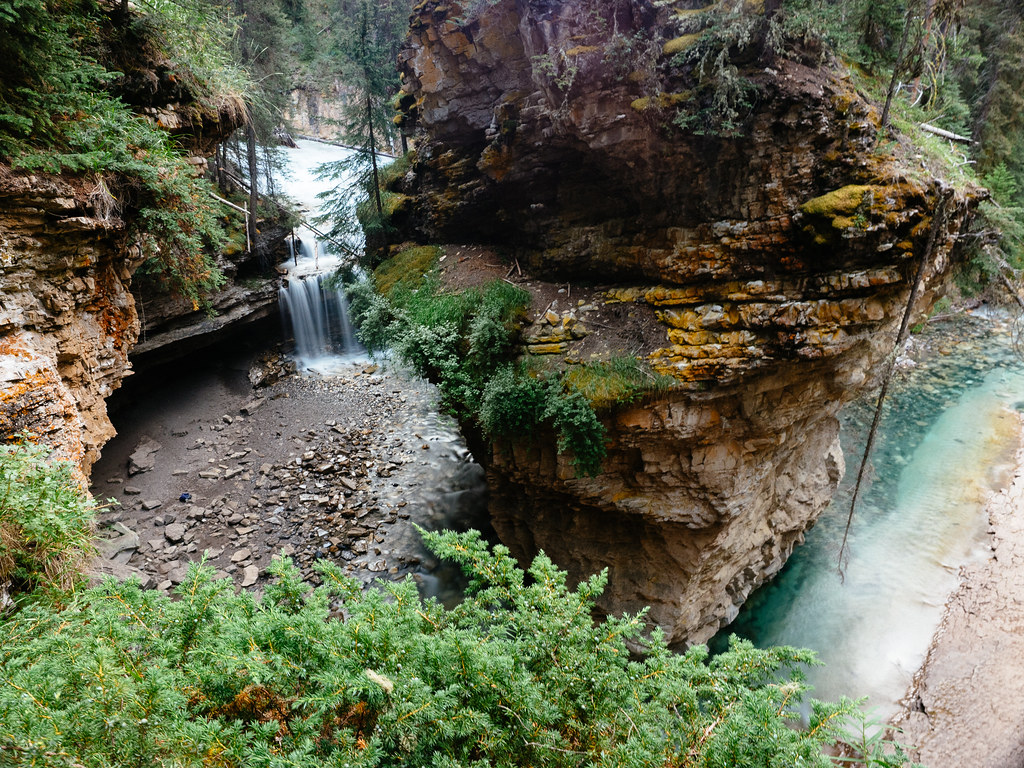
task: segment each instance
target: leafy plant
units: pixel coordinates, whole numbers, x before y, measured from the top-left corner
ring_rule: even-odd
[[[399,267],[409,259],[399,254],[376,269],[374,278],[389,289],[387,296],[375,292],[368,283],[358,283],[348,289],[351,316],[363,344],[372,350],[390,349],[420,375],[438,384],[441,410],[478,425],[488,437],[522,435],[543,422],[552,425],[558,437],[558,451],[572,453],[578,471],[595,475],[605,454],[604,429],[586,397],[566,386],[558,375],[539,380],[508,362],[513,352],[513,341],[530,295],[517,287],[498,279],[481,288],[452,293],[442,291],[435,276],[429,275],[415,281]],[[398,282],[393,279],[396,273],[403,275]]]
[[[855,711],[854,702],[810,703],[810,727],[794,728],[806,690],[799,668],[815,661],[812,653],[789,648],[761,650],[734,638],[728,651],[711,659],[702,645],[680,655],[669,652],[659,631],[645,637],[642,616],[593,620],[594,601],[607,583],[604,573],[569,588],[564,574],[541,554],[524,573],[502,546],[490,550],[476,533],[424,534],[430,549],[462,566],[472,583],[465,601],[451,611],[420,599],[412,579],[362,592],[330,563],[319,564],[323,585],[311,590],[288,560],[274,561],[274,579],[261,598],[231,589],[230,580],[213,581],[211,570],[195,564],[173,598],[114,580],[79,594],[63,611],[38,601],[0,623],[0,757],[10,766],[293,766],[495,766],[651,766],[710,767],[832,766],[822,746],[844,737],[843,725]],[[629,649],[643,646],[640,659]]]
[[[96,503],[84,497],[69,461],[48,461],[50,449],[30,442],[28,434],[23,434],[17,444],[0,446],[0,609],[6,608],[14,595],[20,595],[42,588],[67,591],[77,580],[83,560],[92,552],[91,541]]]

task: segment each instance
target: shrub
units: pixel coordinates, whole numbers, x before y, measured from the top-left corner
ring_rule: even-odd
[[[504,547],[489,548],[474,534],[425,534],[431,550],[460,564],[472,581],[465,602],[450,611],[419,598],[413,580],[361,592],[331,564],[319,565],[324,585],[310,590],[287,559],[274,561],[275,578],[261,598],[231,589],[231,580],[213,581],[210,569],[194,565],[173,598],[112,581],[82,593],[62,612],[37,602],[0,624],[0,754],[6,766],[334,766],[694,766],[831,766],[821,747],[838,737],[855,708],[852,702],[810,703],[810,727],[793,729],[806,689],[798,669],[814,661],[812,653],[788,648],[761,650],[734,639],[728,651],[710,660],[703,646],[678,655],[669,652],[660,633],[644,638],[642,617],[590,618],[607,577],[598,574],[570,590],[565,575],[541,554],[524,574]],[[630,653],[630,643],[646,647],[642,660]]]
[[[572,453],[576,468],[582,474],[597,474],[605,454],[604,429],[585,396],[566,386],[560,376],[537,379],[523,369],[510,364],[514,339],[530,297],[527,291],[498,279],[481,288],[451,294],[441,291],[436,277],[427,275],[416,290],[409,290],[410,281],[396,282],[388,297],[377,294],[365,283],[349,288],[351,316],[363,344],[378,351],[389,347],[407,364],[439,387],[441,409],[461,419],[477,423],[487,437],[522,436],[547,421],[558,435],[558,451]],[[377,267],[391,275],[394,259]]]
[[[69,462],[48,462],[49,448],[30,443],[26,435],[18,444],[0,446],[0,609],[7,607],[14,596],[40,588],[69,589],[76,579],[83,561],[92,551],[90,544],[96,504],[84,497]]]

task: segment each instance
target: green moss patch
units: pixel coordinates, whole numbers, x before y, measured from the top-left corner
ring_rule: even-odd
[[[670,389],[675,382],[674,378],[654,373],[641,361],[634,357],[625,356],[603,361],[575,366],[566,371],[564,379],[566,388],[584,395],[595,410],[606,410],[636,402],[648,393]]]
[[[375,285],[378,292],[388,298],[397,286],[413,291],[422,284],[426,273],[436,265],[441,254],[441,249],[436,246],[417,246],[401,251],[378,266],[373,272]]]
[[[848,185],[808,201],[801,205],[800,209],[804,214],[826,216],[832,218],[839,216],[852,216],[863,203],[866,195],[873,191],[873,187],[866,185]]]

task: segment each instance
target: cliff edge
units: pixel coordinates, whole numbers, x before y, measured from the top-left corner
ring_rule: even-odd
[[[523,559],[542,549],[577,578],[608,567],[611,580],[602,607],[615,613],[651,606],[650,616],[676,644],[703,642],[733,618],[750,591],[777,572],[832,496],[844,469],[836,415],[841,405],[875,382],[892,347],[918,265],[925,260],[925,284],[914,311],[921,316],[938,297],[978,194],[950,187],[904,154],[876,147],[879,112],[850,82],[780,35],[773,3],[653,3],[646,0],[499,0],[465,5],[429,0],[417,6],[402,61],[401,121],[422,133],[410,170],[390,183],[392,220],[400,238],[438,244],[478,244],[442,267],[449,284],[501,257],[500,275],[517,282],[534,295],[520,353],[541,369],[563,370],[621,355],[639,357],[675,383],[639,402],[603,409],[608,452],[598,476],[578,477],[568,456],[556,454],[554,436],[541,434],[477,443],[491,483],[491,511],[499,536]]]

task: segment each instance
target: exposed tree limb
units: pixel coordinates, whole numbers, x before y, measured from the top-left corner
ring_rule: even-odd
[[[924,275],[936,245],[939,230],[945,226],[947,205],[954,189],[947,187],[940,190],[941,195],[934,214],[928,240],[920,258],[894,347],[889,356],[889,360],[878,397],[876,408],[855,483],[841,546],[839,551],[837,567],[841,579],[845,581],[845,570],[848,557],[847,543],[860,490],[881,417],[883,406],[895,368],[897,358],[908,333],[914,305],[924,281]]]
[[[922,130],[952,141],[970,144],[974,143],[972,138],[951,132],[931,125],[926,123],[920,123],[919,126]]]

